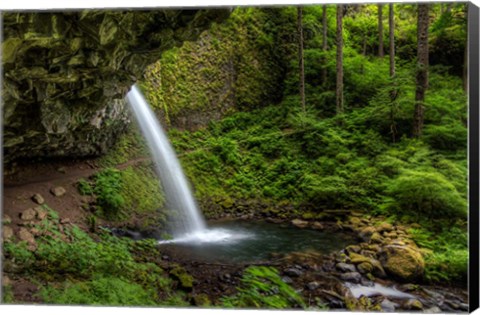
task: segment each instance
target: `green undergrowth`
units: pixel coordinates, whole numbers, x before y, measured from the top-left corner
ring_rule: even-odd
[[[157,264],[160,254],[153,239],[135,241],[125,238],[112,237],[108,231],[101,230],[96,235],[94,239],[75,225],[64,226],[60,230],[57,218],[49,217],[33,227],[42,232],[42,236],[36,238],[37,249],[33,252],[28,250],[26,242],[6,242],[4,248],[6,263],[14,269],[9,271],[28,278],[39,287],[38,296],[44,301],[51,304],[119,305],[135,305],[139,306],[158,305],[169,305],[172,299],[178,302],[183,300],[174,289],[173,281]]]
[[[265,308],[276,309],[299,308],[304,308],[305,304],[303,300],[297,292],[290,286],[283,281],[274,267],[256,266],[252,266],[245,269],[236,294],[222,299],[222,306],[229,308]]]
[[[132,165],[120,170],[112,167],[105,168],[94,175],[89,179],[82,179],[78,181],[77,186],[80,193],[84,195],[91,195],[95,196],[95,214],[110,220],[128,220],[135,216],[144,217],[149,217],[143,224],[164,224],[165,217],[160,210],[164,204],[164,195],[161,188],[159,180],[152,168],[150,162],[146,164]]]

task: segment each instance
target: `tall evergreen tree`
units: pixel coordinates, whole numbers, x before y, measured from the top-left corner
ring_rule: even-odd
[[[336,38],[337,51],[336,56],[336,69],[337,73],[336,84],[336,113],[339,114],[343,113],[344,108],[343,107],[343,6],[342,4],[338,4],[336,14],[337,21]]]
[[[384,57],[384,53],[383,34],[383,4],[378,4],[378,33],[379,39],[378,56],[382,58]]]
[[[327,6],[323,4],[322,11],[322,30],[323,34],[322,41],[322,49],[324,54],[326,54],[328,48],[327,43]],[[325,86],[327,82],[327,74],[326,59],[326,55],[325,57],[324,55],[322,64],[323,66],[321,74],[322,84]]]
[[[297,6],[297,18],[298,40],[298,49],[299,71],[299,91],[301,100],[301,104],[303,112],[307,111],[306,110],[305,105],[305,84],[304,65],[303,42],[304,42],[302,21],[303,19],[302,14],[303,16],[303,10],[301,6]]]
[[[429,10],[429,4],[418,4],[418,11],[417,34],[417,58],[416,81],[415,106],[413,125],[413,136],[419,138],[422,134],[424,119],[424,112],[425,110],[424,105],[425,93],[428,87],[428,66],[429,62],[428,55],[429,50],[428,43]]]

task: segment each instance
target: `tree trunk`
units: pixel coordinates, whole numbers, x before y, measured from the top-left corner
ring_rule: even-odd
[[[327,6],[323,4],[322,19],[322,24],[323,38],[322,49],[324,54],[326,54],[328,48],[327,45]],[[327,68],[326,63],[327,59],[325,55],[323,58],[322,64],[323,66],[321,75],[322,83],[325,87],[327,83]]]
[[[304,40],[303,36],[302,15],[302,7],[299,6],[297,9],[297,15],[298,37],[298,48],[299,70],[299,89],[302,109],[304,113],[306,112],[305,103],[305,88],[304,65],[303,44]]]
[[[383,34],[383,6],[382,4],[378,4],[378,31],[379,39],[378,56],[382,58],[384,57],[384,53]]]
[[[428,55],[429,50],[428,47],[428,37],[429,15],[429,4],[419,4],[418,7],[417,44],[417,60],[416,83],[415,104],[415,108],[413,126],[413,136],[417,138],[421,136],[422,134],[424,118],[424,106],[425,92],[428,87],[428,62],[429,64]]]
[[[395,74],[395,57],[394,34],[394,10],[393,3],[389,3],[389,51],[390,71],[390,75],[392,82],[392,89],[390,94],[391,104],[390,118],[391,122],[391,126],[392,142],[395,143],[396,141],[396,136],[397,132],[395,118],[395,113],[394,102],[396,98],[397,94],[396,84],[394,80]]]
[[[395,55],[394,34],[394,10],[393,3],[390,3],[389,6],[389,45],[390,73],[390,77],[394,78],[395,74]]]
[[[465,92],[468,92],[468,37],[466,41],[465,40],[464,56],[463,75],[463,87]],[[469,4],[466,4],[465,7],[465,17],[467,20],[468,21],[468,14]],[[468,22],[467,24],[467,29],[466,33],[468,34]]]
[[[343,52],[343,27],[342,23],[343,15],[343,5],[339,4],[337,6],[337,24],[336,37],[337,53],[336,68],[337,72],[336,89],[336,111],[337,115],[343,113]]]

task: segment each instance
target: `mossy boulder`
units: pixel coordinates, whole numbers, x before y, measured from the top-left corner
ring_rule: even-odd
[[[382,265],[387,273],[388,274],[398,280],[406,282],[411,281],[420,280],[423,275],[425,268],[425,263],[420,251],[410,246],[386,245],[379,254]]]
[[[192,289],[193,285],[194,278],[183,268],[180,266],[176,266],[176,267],[172,269],[169,273],[170,275],[178,281],[181,288],[189,290]]]
[[[351,263],[357,265],[357,269],[361,264],[364,264],[363,266],[365,270],[370,269],[370,268],[363,263],[367,263],[372,266],[371,270],[367,271],[378,277],[382,277],[382,278],[386,276],[385,270],[384,269],[379,261],[373,258],[368,257],[352,252],[348,254],[351,260]]]

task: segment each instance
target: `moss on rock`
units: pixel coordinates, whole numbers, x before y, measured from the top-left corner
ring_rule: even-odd
[[[384,247],[380,253],[380,260],[387,273],[393,277],[401,281],[411,281],[420,280],[423,275],[425,267],[424,259],[419,251],[410,246],[403,246],[389,245]]]

